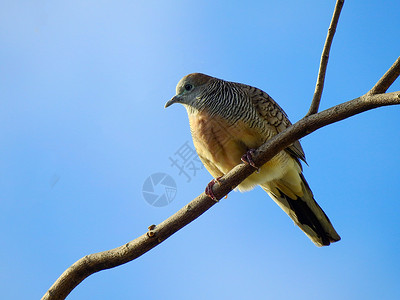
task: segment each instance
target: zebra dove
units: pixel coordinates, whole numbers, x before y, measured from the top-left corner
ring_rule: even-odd
[[[287,128],[291,123],[283,110],[268,94],[257,88],[238,83],[230,82],[215,78],[199,73],[193,73],[182,78],[177,85],[175,96],[165,104],[165,108],[175,103],[180,103],[184,105],[188,114],[193,141],[197,152],[201,160],[207,169],[215,179],[209,183],[206,189],[206,194],[213,198],[212,186],[215,181],[243,161],[256,167],[252,161],[253,152],[270,138]],[[299,141],[297,141],[276,155],[246,179],[236,188],[240,191],[247,191],[258,185],[281,207],[317,246],[325,246],[340,240],[328,217],[314,199],[313,194],[302,173],[301,159],[305,162],[305,156]]]

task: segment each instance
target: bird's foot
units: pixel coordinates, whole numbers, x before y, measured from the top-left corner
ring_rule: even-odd
[[[217,202],[219,202],[219,201],[215,195],[212,189],[214,185],[216,182],[220,183],[220,179],[222,176],[219,177],[214,179],[213,179],[209,182],[205,190],[205,194],[208,196],[213,200]]]
[[[254,156],[256,150],[254,149],[249,149],[241,158],[241,159],[245,164],[249,164],[250,165],[256,169],[257,169],[257,172],[259,172],[259,168],[255,163],[253,160],[253,156]]]

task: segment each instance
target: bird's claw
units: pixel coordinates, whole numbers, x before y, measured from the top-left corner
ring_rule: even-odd
[[[256,169],[257,169],[257,172],[259,172],[259,167],[257,166],[256,165],[253,159],[253,157],[255,153],[256,150],[254,149],[249,149],[241,158],[241,159],[245,164],[249,164],[250,165]]]
[[[219,201],[215,195],[212,188],[216,182],[220,183],[220,178],[223,176],[216,178],[215,178],[210,181],[206,187],[205,192],[206,195],[210,197],[210,198],[216,202],[220,202]]]

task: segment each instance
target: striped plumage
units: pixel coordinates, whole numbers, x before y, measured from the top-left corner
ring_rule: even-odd
[[[176,88],[176,96],[166,103],[166,107],[174,103],[182,103],[187,110],[194,144],[200,158],[213,177],[217,178],[225,174],[241,162],[242,156],[251,149],[256,149],[273,136],[291,125],[286,114],[268,94],[254,87],[238,83],[230,82],[215,78],[199,73],[192,73],[181,79]],[[303,175],[300,160],[305,161],[305,157],[301,144],[297,141],[285,150],[280,152],[268,162],[259,168],[259,172],[253,173],[237,187],[241,191],[250,190],[259,184],[271,197],[295,222],[317,246],[327,245],[340,239],[327,216],[315,201],[312,193]]]

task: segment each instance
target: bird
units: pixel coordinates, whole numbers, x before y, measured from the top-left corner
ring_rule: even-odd
[[[202,73],[192,73],[183,77],[176,86],[176,95],[164,104],[166,108],[175,103],[181,103],[186,109],[188,116],[193,142],[198,155],[205,167],[214,178],[208,185],[205,192],[211,198],[216,200],[212,190],[212,185],[237,165],[244,162],[258,169],[237,186],[237,190],[244,192],[259,186],[264,190],[309,238],[317,247],[326,246],[341,239],[328,217],[315,200],[312,192],[304,176],[301,161],[306,162],[304,151],[298,140],[277,154],[270,160],[262,166],[256,166],[252,159],[256,149],[274,136],[291,126],[291,122],[282,108],[265,92],[260,89],[244,84],[222,80]]]

